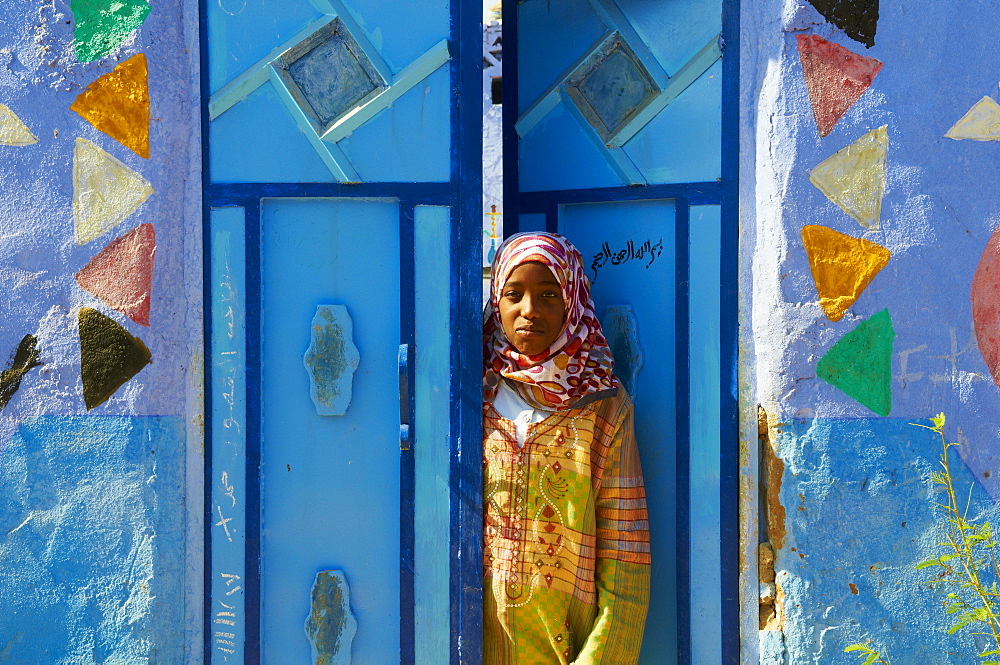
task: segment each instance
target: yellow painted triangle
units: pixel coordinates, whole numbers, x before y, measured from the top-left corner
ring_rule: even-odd
[[[38,140],[19,117],[7,106],[0,104],[0,145],[15,146],[24,146],[36,143]]]
[[[1000,140],[1000,105],[989,96],[985,96],[972,107],[944,136],[956,140],[968,139],[982,141],[991,141]]]
[[[74,193],[73,197],[76,243],[81,246],[102,235],[129,217],[154,191],[151,185],[140,175],[105,151],[86,139],[78,138],[75,144],[73,174]]]
[[[817,165],[810,173],[810,181],[835,203],[864,227],[870,229],[878,229],[886,178],[886,158],[888,147],[887,126],[882,126],[870,132]]]
[[[117,65],[113,71],[98,78],[81,93],[70,107],[99,130],[118,141],[142,157],[150,158],[149,143],[150,99],[148,89],[148,70],[145,55],[140,53]]]
[[[829,228],[817,225],[806,225],[802,231],[804,244],[823,310],[831,321],[838,321],[855,302],[877,274],[889,261],[891,254],[888,249],[874,242],[846,235]]]

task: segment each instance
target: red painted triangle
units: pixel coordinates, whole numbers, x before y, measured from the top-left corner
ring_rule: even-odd
[[[848,49],[817,36],[800,34],[796,36],[807,89],[820,135],[825,137],[842,117],[870,86],[884,64],[879,60],[854,53]]]
[[[80,286],[98,297],[110,307],[125,314],[142,326],[149,326],[150,299],[155,248],[155,232],[152,223],[145,223],[114,240],[89,261],[87,265],[76,274],[76,279]]]

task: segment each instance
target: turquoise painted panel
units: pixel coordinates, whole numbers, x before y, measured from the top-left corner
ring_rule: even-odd
[[[640,201],[614,203],[569,205],[561,207],[559,229],[580,249],[590,278],[598,317],[603,319],[608,305],[629,305],[635,313],[638,341],[645,352],[644,364],[636,380],[635,423],[649,507],[653,579],[646,633],[640,662],[661,665],[676,662],[676,488],[676,439],[674,416],[676,405],[674,322],[674,227],[675,211],[673,201]],[[606,256],[627,249],[630,240],[635,248],[641,247],[649,240],[656,253],[614,264]]]
[[[397,352],[399,345],[399,271],[398,206],[394,201],[314,200],[269,200],[264,203],[262,226],[262,577],[262,662],[308,662],[311,649],[303,628],[311,604],[310,591],[317,571],[332,569],[343,570],[351,584],[351,604],[359,626],[352,646],[355,662],[384,663],[399,661],[399,453]],[[310,340],[309,325],[318,304],[344,304],[351,313],[360,360],[350,406],[344,416],[333,418],[318,416],[309,394],[309,380],[301,361]]]
[[[445,415],[450,411],[449,364],[452,352],[450,341],[450,285],[452,264],[450,242],[451,208],[419,206],[415,210],[415,239],[414,243],[416,364],[415,385],[415,588],[415,654],[418,665],[431,665],[448,662],[450,642],[450,543],[449,488],[450,466],[449,420]]]
[[[185,662],[185,605],[185,422],[179,417],[74,416],[42,416],[25,419],[0,455],[0,529],[4,535],[2,549],[4,575],[0,576],[0,661],[43,664]]]
[[[518,67],[517,74],[519,102],[518,114],[522,113],[538,99],[554,84],[608,31],[608,27],[598,17],[588,0],[561,0],[557,2],[546,0],[527,0],[518,4]]]
[[[287,110],[270,84],[266,83],[241,102],[209,124],[211,171],[214,182],[331,182],[334,178]]]
[[[274,49],[292,37],[311,22],[323,16],[309,0],[217,0],[205,3],[207,13],[209,34],[209,87],[213,93],[265,57]]]
[[[721,32],[722,5],[720,0],[669,0],[658,2],[646,0],[614,0],[618,5],[668,74],[672,75],[710,40]]]
[[[450,0],[408,0],[404,2],[387,2],[383,0],[345,0],[344,4],[362,27],[373,45],[380,53],[393,72],[397,73],[439,41],[449,38],[450,22]],[[325,4],[323,0],[315,0],[318,6]]]
[[[451,140],[450,129],[451,97],[449,69],[446,64],[406,93],[392,105],[339,143],[340,146],[358,171],[362,181],[393,182],[447,182],[450,177],[450,154]]]
[[[536,191],[614,186],[623,185],[622,179],[612,169],[607,160],[592,143],[575,117],[565,109],[564,102],[558,105],[521,140],[519,162],[521,191]]]
[[[689,504],[690,534],[690,607],[692,663],[722,663],[721,607],[720,450],[721,414],[720,389],[720,351],[721,217],[720,206],[691,206],[689,221],[689,353],[690,491]]]
[[[211,266],[210,285],[213,332],[211,343],[211,405],[212,474],[210,479],[212,499],[211,572],[211,626],[212,664],[242,662],[245,642],[245,568],[246,418],[245,265],[245,224],[243,208],[213,208],[210,217]]]
[[[713,181],[721,175],[721,110],[722,66],[720,61],[715,64],[676,99],[662,111],[625,146],[624,150],[650,183],[667,183]]]

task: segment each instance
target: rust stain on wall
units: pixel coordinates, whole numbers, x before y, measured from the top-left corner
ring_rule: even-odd
[[[758,545],[758,569],[760,589],[759,600],[759,626],[761,630],[781,630],[783,622],[782,602],[783,594],[775,571],[775,554],[784,544],[786,534],[786,511],[780,500],[780,492],[785,463],[774,452],[769,421],[766,411],[758,406],[759,473],[761,510],[760,518],[766,526],[767,539]]]
[[[780,493],[784,469],[784,463],[775,453],[770,434],[770,428],[766,412],[761,407],[759,411],[758,424],[758,432],[760,439],[761,455],[760,459],[763,508],[765,515],[768,538],[775,550],[779,550],[783,547],[786,534],[786,511],[780,500]]]

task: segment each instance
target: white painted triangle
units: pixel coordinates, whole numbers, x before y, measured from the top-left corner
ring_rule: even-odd
[[[993,141],[1000,140],[1000,105],[989,96],[985,96],[972,107],[944,136],[956,140],[965,139],[983,141]]]
[[[878,229],[886,179],[886,159],[888,148],[887,126],[882,126],[866,134],[850,145],[842,149],[819,164],[810,173],[810,181],[832,201],[864,227],[870,229]]]
[[[73,207],[75,225],[76,243],[81,246],[102,235],[129,217],[154,191],[151,185],[140,175],[92,142],[82,138],[77,138],[74,154],[73,179],[74,188]]]
[[[24,146],[36,143],[38,140],[19,117],[7,106],[0,104],[0,145],[15,146]]]

